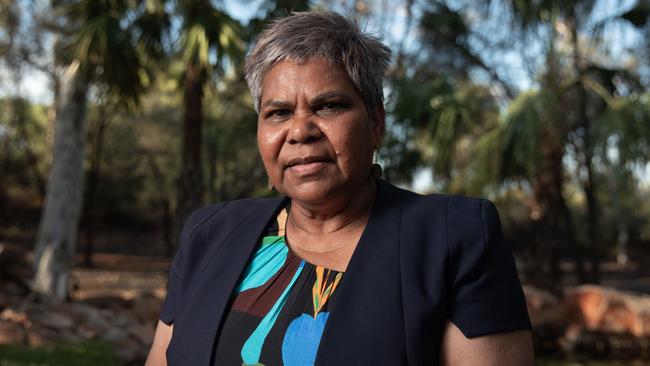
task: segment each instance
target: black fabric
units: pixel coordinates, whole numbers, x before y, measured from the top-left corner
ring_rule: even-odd
[[[331,313],[322,337],[315,365],[437,365],[445,321],[452,320],[467,337],[531,328],[511,250],[502,235],[497,211],[488,200],[455,196],[434,195],[422,196],[398,188],[379,179],[377,198],[368,223],[337,291],[336,309]],[[160,319],[174,324],[174,331],[167,353],[169,365],[209,365],[212,348],[230,295],[265,228],[285,204],[287,199],[235,201],[200,211],[189,220],[184,231],[185,238],[170,271],[170,288]]]

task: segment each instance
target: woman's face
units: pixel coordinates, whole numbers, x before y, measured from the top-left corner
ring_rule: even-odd
[[[329,200],[358,194],[358,189],[368,182],[373,152],[382,140],[384,128],[384,112],[382,106],[370,117],[363,101],[345,72],[322,59],[317,58],[303,64],[284,62],[278,63],[265,74],[262,84],[262,91],[258,121],[257,140],[261,156],[270,180],[278,191],[307,204],[320,204]]]

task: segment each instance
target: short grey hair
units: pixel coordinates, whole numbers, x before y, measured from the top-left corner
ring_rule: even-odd
[[[383,103],[383,76],[389,64],[391,51],[377,38],[361,31],[355,22],[334,12],[326,11],[311,11],[309,12],[295,12],[286,17],[275,20],[261,33],[255,46],[246,58],[245,77],[251,92],[255,108],[258,113],[260,108],[263,76],[276,64],[285,61],[303,64],[314,58],[323,58],[333,65],[344,69],[364,101],[366,108],[370,112]]]

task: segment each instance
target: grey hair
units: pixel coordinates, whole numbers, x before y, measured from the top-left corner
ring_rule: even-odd
[[[255,46],[246,58],[245,75],[253,100],[255,109],[258,113],[260,108],[263,76],[276,64],[283,61],[303,64],[314,58],[323,58],[334,66],[342,67],[361,96],[369,113],[383,103],[383,77],[389,63],[391,53],[388,47],[376,38],[361,31],[355,22],[336,13],[328,11],[313,11],[309,12],[295,12],[286,17],[275,20],[261,33]]]

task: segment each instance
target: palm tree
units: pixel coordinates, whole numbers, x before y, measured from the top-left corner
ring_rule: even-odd
[[[563,193],[567,174],[563,162],[568,155],[575,158],[586,177],[576,175],[586,197],[588,236],[595,269],[600,245],[594,150],[598,143],[593,126],[605,105],[597,86],[600,82],[611,95],[614,80],[626,80],[628,90],[634,90],[634,78],[623,70],[603,70],[582,41],[597,42],[600,28],[618,22],[626,22],[638,27],[647,24],[649,11],[640,2],[630,10],[616,14],[594,25],[588,22],[595,2],[554,0],[535,2],[500,0],[486,0],[475,4],[474,10],[487,9],[494,11],[493,3],[499,3],[499,9],[510,9],[513,22],[507,37],[532,35],[538,39],[543,34],[547,43],[545,69],[535,71],[540,77],[537,89],[517,95],[512,87],[471,48],[472,30],[462,10],[454,10],[443,1],[432,1],[419,21],[424,48],[410,59],[416,65],[405,85],[398,78],[395,83],[397,97],[393,110],[399,124],[399,133],[406,136],[401,153],[402,160],[394,157],[394,146],[389,146],[388,159],[411,169],[424,159],[433,158],[434,177],[443,182],[451,182],[447,189],[476,191],[491,182],[496,187],[513,180],[527,180],[532,190],[531,217],[539,237],[537,258],[546,257],[541,264],[544,270],[535,269],[551,287],[558,284],[560,255],[577,243],[576,229]],[[485,133],[494,119],[491,115],[481,116],[470,105],[483,94],[469,95],[462,90],[467,87],[468,69],[483,69],[499,88],[496,98],[502,102],[513,102],[495,129]],[[474,139],[483,133],[471,155],[473,162],[466,171],[455,156],[466,139]],[[434,79],[449,80],[451,92],[432,86],[427,80]],[[582,270],[582,252],[575,255],[579,280],[586,280]],[[500,47],[500,40],[482,40],[482,44],[495,51]],[[448,174],[455,171],[454,175],[465,187],[455,185]],[[510,51],[513,37],[504,46]],[[413,141],[425,141],[416,145]]]
[[[167,21],[166,15],[150,0],[134,8],[129,0],[83,0],[79,1],[61,1],[54,9],[55,13],[62,16],[65,23],[60,26],[59,52],[57,62],[64,68],[57,100],[53,152],[54,157],[47,186],[47,191],[36,241],[34,261],[35,271],[33,290],[65,300],[69,290],[69,272],[72,266],[77,239],[77,231],[82,202],[84,170],[83,165],[85,145],[85,123],[88,92],[91,85],[96,85],[99,92],[117,96],[125,106],[136,104],[138,96],[144,91],[147,73],[142,54],[138,51],[159,49],[156,29],[161,29],[158,25]],[[158,22],[156,27],[145,27]]]
[[[185,67],[182,79],[184,112],[183,126],[182,162],[180,175],[177,182],[178,190],[174,238],[179,237],[181,227],[188,215],[202,204],[204,196],[204,185],[201,161],[204,88],[208,85],[215,71],[219,74],[223,71],[227,61],[238,61],[243,58],[245,46],[242,35],[243,31],[239,23],[215,6],[208,0],[177,0],[177,10],[182,19],[181,38],[179,48]]]
[[[586,1],[526,3],[513,1],[510,5],[520,25],[525,29],[544,26],[551,30],[548,41],[546,71],[540,81],[541,89],[522,94],[513,102],[501,125],[479,143],[475,168],[483,179],[489,175],[482,167],[493,167],[492,180],[501,181],[518,177],[527,179],[533,188],[534,204],[531,215],[540,227],[540,238],[546,243],[538,256],[550,270],[549,284],[559,284],[558,260],[563,250],[577,243],[575,256],[577,275],[580,282],[599,280],[598,262],[602,251],[599,206],[596,194],[597,171],[594,164],[597,147],[629,128],[636,128],[635,133],[624,133],[635,137],[625,142],[628,148],[642,144],[648,136],[639,131],[633,118],[628,119],[626,125],[613,123],[613,110],[612,94],[616,92],[615,80],[626,83],[632,99],[636,99],[633,94],[643,90],[636,77],[623,68],[615,69],[604,69],[578,40],[586,35],[589,41],[598,37],[597,28],[625,19],[631,11],[640,14],[639,5],[626,13],[617,14],[590,28],[586,24],[595,3]],[[586,172],[585,177],[576,177],[583,189],[587,208],[587,235],[592,266],[592,277],[587,279],[581,262],[585,252],[577,242],[576,231],[563,192],[565,184],[563,161],[571,149],[579,164],[579,169]],[[558,45],[562,41],[571,51],[564,57],[570,60],[570,68],[561,66]],[[489,164],[479,157],[497,156],[496,164]],[[557,32],[558,24],[565,25],[568,30],[562,37]],[[542,273],[539,268],[533,268],[533,272]],[[647,18],[650,9],[645,8]]]

